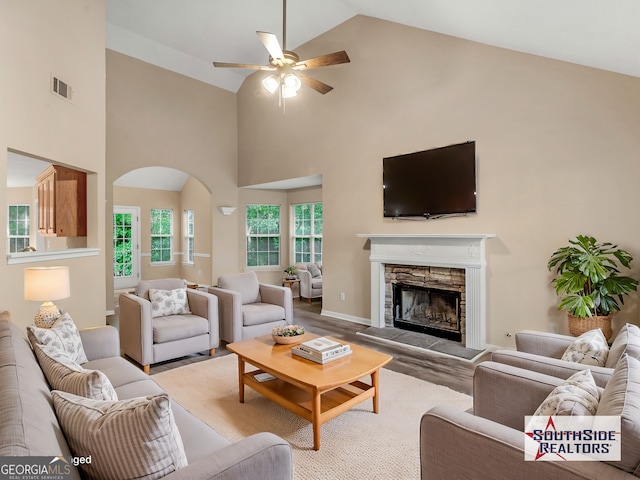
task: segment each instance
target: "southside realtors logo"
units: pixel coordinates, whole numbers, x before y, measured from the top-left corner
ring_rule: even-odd
[[[621,436],[620,429],[621,421],[619,416],[526,416],[525,421],[525,460],[530,461],[619,461],[621,457]]]
[[[20,457],[0,457],[0,480],[68,480],[72,478],[72,471],[71,464],[76,465],[76,458],[59,456],[54,457],[34,456],[24,456]]]

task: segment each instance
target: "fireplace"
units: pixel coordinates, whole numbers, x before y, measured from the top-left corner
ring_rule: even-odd
[[[424,333],[458,342],[462,341],[461,328],[461,296],[460,292],[397,283],[392,286],[393,294],[393,326],[401,329]]]
[[[460,343],[467,348],[478,349],[486,349],[486,271],[485,248],[486,239],[496,236],[493,234],[358,234],[358,237],[368,238],[370,242],[371,282],[371,326],[381,328],[394,326],[392,292],[388,283],[403,283],[420,287],[458,292],[460,296],[458,308],[460,319]],[[388,269],[393,266],[410,267],[428,267],[430,279],[425,283],[421,273],[401,274],[392,282],[387,282]],[[451,282],[443,280],[447,274],[451,274]]]

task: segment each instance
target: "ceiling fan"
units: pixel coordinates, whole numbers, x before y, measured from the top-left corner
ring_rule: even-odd
[[[213,62],[214,66],[220,68],[247,68],[274,72],[263,79],[262,83],[266,90],[272,93],[278,91],[281,99],[295,97],[302,83],[324,95],[334,88],[302,73],[301,70],[341,64],[351,62],[345,50],[323,55],[305,60],[300,60],[298,55],[293,51],[286,50],[286,0],[283,0],[283,24],[282,47],[280,45],[276,35],[272,33],[257,31],[257,35],[269,53],[269,65],[258,65],[239,63]]]

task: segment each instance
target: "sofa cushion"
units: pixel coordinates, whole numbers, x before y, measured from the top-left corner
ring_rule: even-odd
[[[309,263],[307,266],[308,271],[310,272],[312,277],[317,277],[321,276],[321,271],[319,267],[315,264],[313,263]]]
[[[243,305],[242,309],[243,319],[243,325],[246,326],[259,325],[276,321],[283,320],[285,317],[285,309],[278,305],[262,303],[255,303],[257,304]]]
[[[240,293],[243,305],[260,302],[259,281],[255,272],[251,271],[245,273],[230,275],[223,275],[218,278],[218,287]]]
[[[610,368],[614,368],[621,357],[625,353],[636,359],[640,360],[640,328],[635,325],[626,323],[618,333],[610,348],[608,357],[606,362],[605,367]]]
[[[117,391],[120,386],[149,379],[149,375],[144,373],[141,369],[135,367],[131,368],[132,366],[131,362],[122,357],[108,357],[99,359],[93,360],[83,365],[84,368],[98,370],[105,374],[109,379],[113,386]],[[129,398],[127,397],[119,397],[122,398]]]
[[[77,328],[71,317],[68,313],[63,313],[50,328],[42,328],[34,326],[27,327],[28,336],[32,345],[39,344],[49,345],[64,351],[78,364],[82,364],[88,361],[82,345],[81,337]]]
[[[97,401],[58,391],[53,391],[52,396],[55,409],[74,456],[92,457],[91,463],[79,466],[85,477],[91,479],[116,478],[121,479],[158,479],[188,464],[180,435],[174,420],[169,397],[166,393],[154,396],[140,397],[114,402]]]
[[[621,416],[621,460],[607,462],[627,472],[635,472],[640,464],[640,362],[625,353],[618,362],[610,379],[603,390],[596,415]]]
[[[76,364],[67,353],[50,346],[35,344],[34,349],[39,363],[51,388],[54,389],[97,400],[119,400],[111,383],[104,373],[96,370],[87,370]]]
[[[576,373],[571,376],[551,392],[538,408],[533,416],[574,415],[595,415],[597,410],[600,397],[600,393],[596,385],[590,370],[587,369]]]
[[[186,288],[182,288],[170,290],[152,289],[149,289],[149,296],[151,303],[151,317],[157,317],[174,315],[191,314],[186,291]]]
[[[153,339],[154,343],[162,343],[194,337],[209,333],[209,324],[206,318],[194,315],[173,315],[166,317],[157,317],[152,320],[153,326]]]
[[[607,360],[609,349],[606,339],[600,327],[586,332],[579,336],[566,350],[562,356],[561,360],[589,365],[604,366]]]

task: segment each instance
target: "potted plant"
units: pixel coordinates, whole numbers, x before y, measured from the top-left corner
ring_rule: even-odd
[[[287,279],[291,279],[295,278],[295,271],[297,270],[297,266],[293,265],[289,265],[291,266],[287,266],[284,270]]]
[[[568,311],[569,330],[572,335],[577,336],[591,329],[600,327],[608,341],[612,335],[611,319],[624,302],[623,296],[637,289],[638,281],[628,276],[620,275],[619,265],[629,269],[633,257],[629,253],[608,242],[601,243],[591,236],[579,235],[573,240],[569,240],[569,245],[560,248],[553,253],[548,262],[548,269],[557,275],[552,282],[555,286],[556,294],[562,297],[558,309]]]

